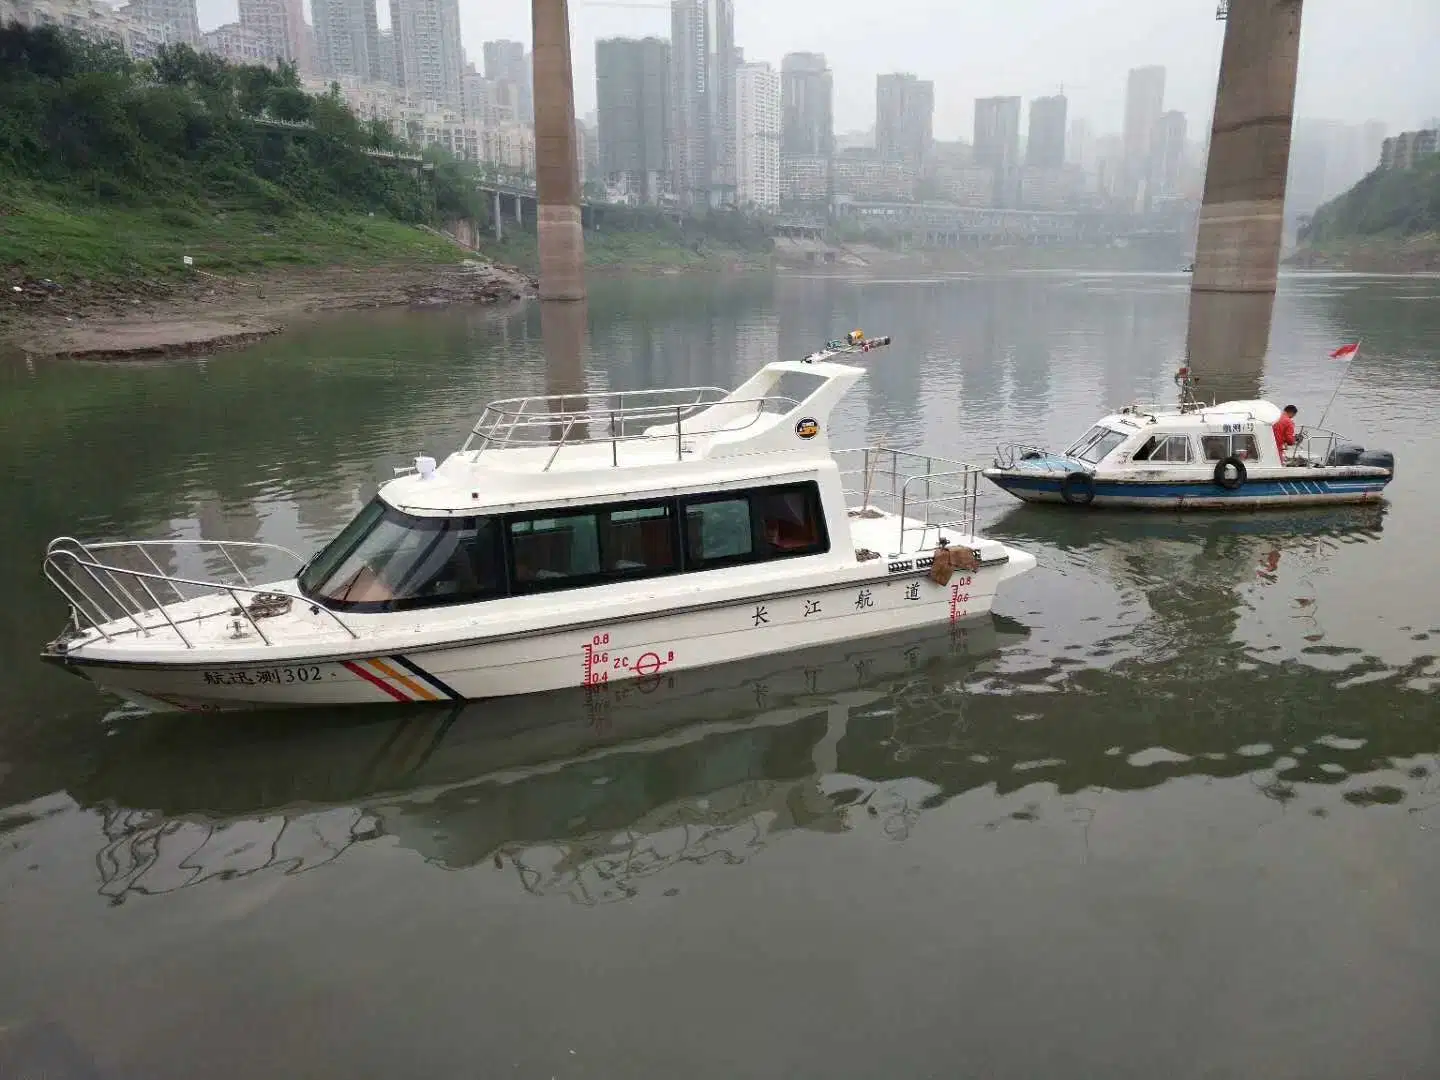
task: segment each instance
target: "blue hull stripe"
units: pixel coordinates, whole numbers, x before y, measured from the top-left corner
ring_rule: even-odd
[[[1154,499],[1159,500],[1241,498],[1270,498],[1281,499],[1299,497],[1348,496],[1381,492],[1388,482],[1385,478],[1357,478],[1331,481],[1299,480],[1253,480],[1232,491],[1208,481],[1189,483],[1147,483],[1098,481],[1093,484],[1096,498]],[[1008,491],[1059,495],[1062,479],[1016,476],[991,477],[994,483]]]

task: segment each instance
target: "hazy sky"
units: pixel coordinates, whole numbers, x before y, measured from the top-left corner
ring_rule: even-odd
[[[777,66],[786,51],[823,51],[834,73],[837,131],[865,129],[873,124],[875,75],[889,71],[910,71],[935,82],[935,135],[943,139],[971,136],[974,97],[1004,94],[1030,98],[1065,88],[1072,115],[1089,118],[1101,132],[1120,130],[1126,71],[1133,66],[1162,63],[1167,69],[1166,106],[1187,112],[1193,138],[1211,111],[1224,25],[1214,19],[1214,0],[736,0],[736,39],[749,60],[766,60]],[[1419,127],[1440,113],[1440,0],[1305,0],[1297,115],[1355,121],[1378,117],[1394,131]],[[659,0],[569,0],[578,112],[582,115],[594,107],[594,43],[598,37],[669,35],[669,5]],[[530,40],[529,0],[459,0],[466,51],[478,61],[485,39]],[[203,26],[234,18],[234,0],[199,0]],[[388,21],[388,0],[380,0],[382,25]]]

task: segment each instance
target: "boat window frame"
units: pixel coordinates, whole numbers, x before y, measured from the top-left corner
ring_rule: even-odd
[[[1201,448],[1204,462],[1217,463],[1231,457],[1235,457],[1240,461],[1257,462],[1261,460],[1261,444],[1253,432],[1206,432],[1201,437]],[[1211,457],[1209,448],[1205,444],[1213,439],[1226,441],[1228,451],[1223,457]],[[1250,439],[1252,455],[1247,457],[1237,453],[1235,444],[1237,439]]]
[[[1090,432],[1073,446],[1065,455],[1092,466],[1097,466],[1103,462],[1133,436],[1133,432],[1120,431],[1103,425],[1095,425],[1101,432],[1092,438]],[[1108,439],[1113,440],[1105,450],[1094,458],[1085,456]]]
[[[525,596],[670,576],[683,572],[683,555],[678,517],[673,496],[600,503],[573,507],[543,507],[500,515],[505,548],[504,569],[508,596]],[[582,517],[593,518],[598,570],[593,573],[567,575],[559,578],[520,582],[516,572],[514,545],[514,526],[519,523]],[[642,567],[633,572],[608,570],[605,536],[611,527],[610,516],[615,513],[639,512],[662,507],[669,521],[670,566],[661,568]]]
[[[1110,429],[1101,424],[1096,424],[1089,429],[1067,449],[1063,452],[1065,457],[1078,457],[1082,450],[1087,450],[1097,442]]]
[[[1142,464],[1194,464],[1194,449],[1189,434],[1178,432],[1157,432],[1150,435],[1132,457],[1130,461]],[[1170,457],[1168,448],[1177,441],[1185,446],[1185,457],[1181,459]],[[1152,443],[1155,444],[1149,455],[1142,457],[1138,455]],[[1156,457],[1160,451],[1165,451],[1166,457]]]
[[[501,513],[433,515],[415,514],[390,503],[377,494],[328,542],[320,547],[296,576],[297,589],[307,602],[341,613],[382,614],[459,606],[521,596],[541,595],[825,554],[832,550],[829,523],[818,480],[811,479],[646,498],[633,498],[571,506],[551,506]],[[491,556],[498,581],[495,587],[473,595],[416,596],[378,600],[336,600],[313,593],[304,581],[316,565],[332,565],[328,576],[335,574],[383,523],[402,526],[408,531],[441,532],[446,529],[480,528],[481,521],[491,523]],[[594,520],[599,572],[521,583],[516,572],[513,540],[515,523],[588,517]],[[613,513],[640,512],[662,508],[667,516],[670,565],[623,570],[607,569],[606,536]],[[742,554],[697,560],[689,550],[687,528],[689,508],[725,502],[745,502],[749,518],[750,549]],[[801,494],[806,515],[814,525],[814,541],[789,551],[779,548],[766,536],[766,519],[758,504],[766,496],[782,497]],[[368,515],[371,521],[338,556],[321,564],[319,560]]]
[[[831,550],[828,524],[817,480],[807,480],[780,484],[684,495],[679,496],[683,559],[686,573],[696,573],[744,565],[825,554]],[[688,514],[691,507],[742,500],[748,502],[751,545],[749,553],[695,560],[688,546]],[[756,499],[763,496],[783,496],[796,493],[804,494],[807,511],[815,523],[816,539],[803,549],[780,550],[766,537],[764,517],[756,512]]]
[[[507,596],[508,581],[500,516],[491,514],[415,515],[391,504],[376,494],[333,538],[310,558],[296,576],[296,589],[307,602],[338,612],[361,614],[395,613],[483,602]],[[406,534],[431,533],[437,536],[446,531],[480,530],[482,521],[490,526],[489,553],[495,584],[491,587],[464,594],[413,595],[376,600],[346,600],[317,594],[306,580],[324,555],[345,537],[366,515],[372,515],[368,527],[356,534],[325,575],[327,579],[335,574],[383,524],[402,526]]]

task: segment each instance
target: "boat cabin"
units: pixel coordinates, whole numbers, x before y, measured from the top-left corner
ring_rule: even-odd
[[[837,363],[774,362],[731,393],[711,388],[591,393],[494,401],[485,411],[466,444],[439,464],[425,457],[390,483],[297,575],[300,594],[334,612],[377,613],[468,603],[732,568],[828,557],[852,567],[856,559],[840,474],[828,444],[829,412],[864,370]]]
[[[1196,470],[1211,473],[1219,463],[1234,457],[1248,468],[1280,468],[1284,465],[1272,430],[1282,411],[1269,401],[1232,401],[1207,408],[1149,407],[1136,405],[1102,419],[1064,452],[1063,457],[1084,463],[1093,471]]]

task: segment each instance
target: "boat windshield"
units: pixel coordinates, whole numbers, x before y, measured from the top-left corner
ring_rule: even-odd
[[[297,582],[304,597],[333,609],[355,611],[390,611],[483,599],[499,595],[503,581],[496,521],[483,517],[432,518],[408,515],[375,498],[302,571]]]
[[[1117,431],[1098,425],[1091,429],[1079,440],[1067,450],[1065,456],[1075,458],[1090,464],[1097,464],[1129,437],[1125,432]]]

